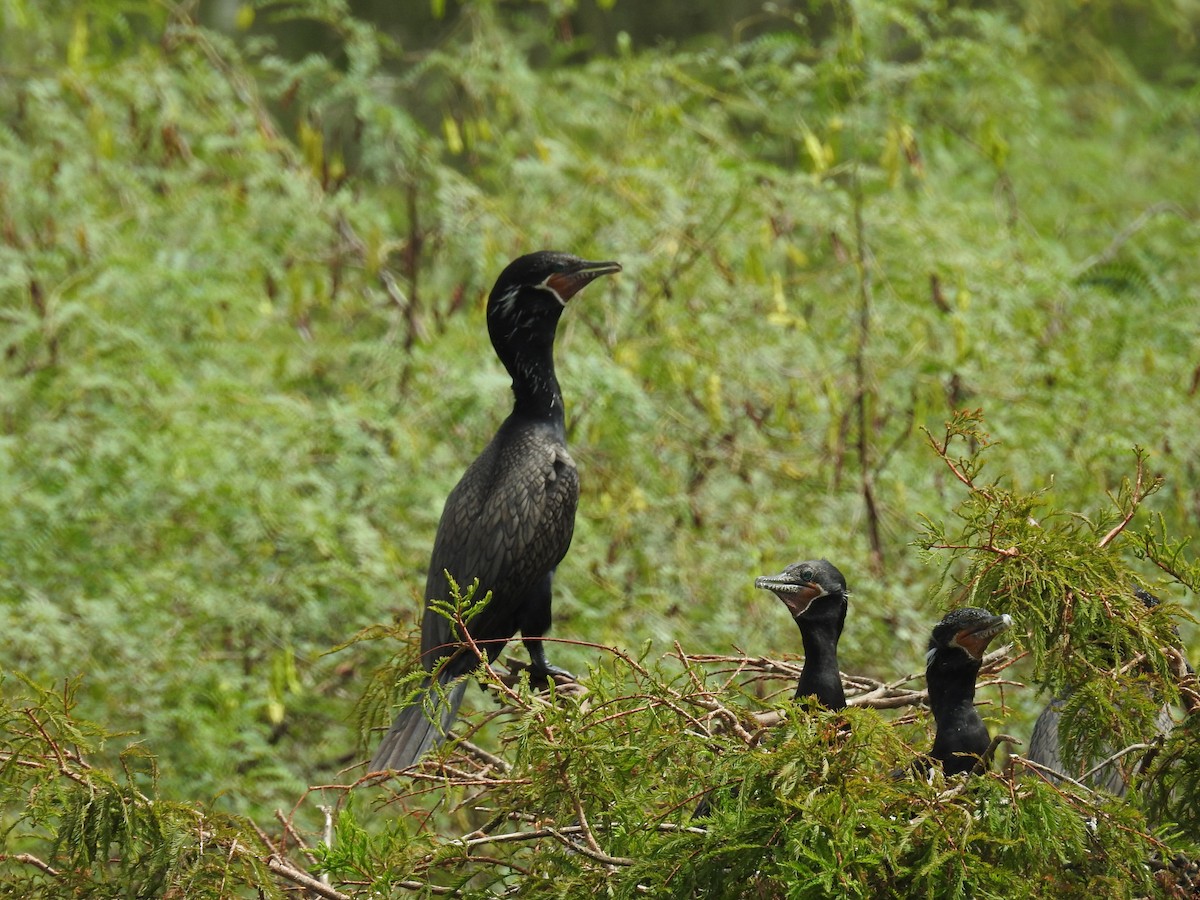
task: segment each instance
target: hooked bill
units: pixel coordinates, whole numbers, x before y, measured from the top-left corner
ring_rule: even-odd
[[[564,306],[580,290],[597,277],[622,271],[621,265],[614,261],[596,262],[580,261],[579,265],[566,270],[553,273],[544,280],[543,286],[550,290]]]

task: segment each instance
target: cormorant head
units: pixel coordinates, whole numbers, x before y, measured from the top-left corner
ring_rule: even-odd
[[[771,590],[784,604],[802,629],[806,624],[819,622],[836,624],[839,631],[846,615],[848,590],[842,573],[826,559],[796,562],[790,565],[777,575],[760,577],[755,580],[755,588]]]
[[[539,251],[516,258],[503,270],[490,294],[487,309],[488,328],[493,344],[504,359],[503,348],[517,341],[527,344],[552,343],[557,322],[568,301],[592,280],[600,276],[621,271],[621,265],[615,262],[591,262],[563,252]]]
[[[937,664],[954,667],[965,666],[977,670],[991,640],[1011,627],[1011,618],[1008,614],[997,616],[981,608],[965,607],[950,612],[934,627],[929,643],[926,659],[928,669]]]

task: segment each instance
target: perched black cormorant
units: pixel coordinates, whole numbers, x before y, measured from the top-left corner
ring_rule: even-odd
[[[793,563],[777,575],[760,577],[755,580],[755,588],[771,590],[786,606],[800,629],[804,648],[804,662],[794,699],[811,696],[824,706],[833,710],[846,709],[846,702],[838,666],[837,647],[848,608],[846,582],[841,572],[826,559]]]
[[[422,698],[400,711],[371,762],[370,770],[403,769],[415,763],[433,744],[444,741],[466,690],[466,680],[450,684],[478,666],[478,656],[460,643],[451,622],[430,607],[430,600],[450,600],[447,571],[464,591],[477,578],[479,599],[491,590],[491,600],[468,624],[470,636],[492,661],[518,630],[528,650],[534,676],[567,674],[547,662],[541,639],[551,625],[551,588],[554,569],[566,554],[572,537],[578,494],[578,474],[565,442],[563,401],[554,368],[553,347],[558,321],[569,299],[595,278],[621,270],[617,262],[589,262],[565,253],[542,251],[517,258],[503,270],[491,292],[487,307],[488,330],[495,352],[512,378],[513,410],[489,444],[467,470],[448,497],[437,530],[426,583],[426,606],[422,627],[421,663],[428,673]]]
[[[935,720],[936,734],[930,757],[941,764],[946,776],[972,771],[990,746],[989,733],[974,704],[977,677],[983,656],[990,641],[1012,625],[1009,615],[996,616],[983,609],[967,607],[952,611],[933,629],[926,658],[926,676],[929,704]]]
[[[1065,694],[1053,698],[1042,711],[1035,723],[1029,744],[1028,758],[1056,772],[1066,774],[1065,761],[1060,742],[1059,726],[1063,708],[1071,692],[1069,688]],[[1115,761],[1101,768],[1089,777],[1088,784],[1119,796],[1126,795],[1132,773],[1130,763],[1135,762],[1137,758],[1128,758],[1123,762]],[[1169,705],[1160,709],[1155,725],[1159,733],[1166,734],[1173,728],[1174,722]],[[1133,593],[1148,609],[1158,605],[1159,598],[1139,587]],[[1105,755],[1111,755],[1115,750],[1110,749]]]

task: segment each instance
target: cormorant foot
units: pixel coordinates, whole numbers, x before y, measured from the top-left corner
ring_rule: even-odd
[[[548,681],[556,677],[560,677],[573,681],[577,680],[571,672],[562,668],[550,664],[543,661],[541,664],[535,662],[531,664],[529,669],[531,678],[543,679]]]
[[[527,640],[525,644],[530,657],[529,673],[531,680],[536,679],[549,682],[556,677],[565,678],[572,681],[576,681],[575,677],[571,672],[551,664],[547,660],[542,642],[538,640]]]

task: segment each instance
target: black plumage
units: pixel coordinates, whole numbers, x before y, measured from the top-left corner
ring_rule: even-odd
[[[755,582],[756,588],[771,590],[786,606],[800,629],[804,648],[804,662],[794,699],[812,696],[822,705],[833,710],[842,710],[847,706],[838,664],[837,647],[848,609],[848,590],[842,573],[826,559],[793,563],[777,575],[758,577]]]
[[[420,700],[400,711],[371,762],[371,770],[402,769],[416,762],[431,746],[444,740],[464,695],[467,681],[457,680],[477,667],[479,657],[462,643],[451,622],[431,607],[431,601],[450,600],[449,573],[463,591],[478,578],[477,598],[491,590],[492,597],[467,625],[471,639],[492,661],[518,630],[528,650],[533,675],[566,674],[546,661],[542,640],[551,625],[551,588],[554,569],[566,554],[572,537],[579,490],[577,469],[566,448],[563,401],[554,366],[553,347],[558,321],[570,298],[595,278],[621,270],[616,262],[589,262],[565,253],[542,251],[517,258],[504,269],[488,297],[487,322],[493,348],[512,378],[513,410],[478,458],[472,463],[448,497],[437,530],[426,583],[421,652],[421,662],[427,673]]]
[[[787,608],[800,630],[805,653],[804,660],[794,700],[811,697],[828,709],[841,711],[847,707],[838,664],[837,647],[848,609],[848,590],[843,574],[826,559],[792,563],[777,575],[756,577],[755,588],[772,591]],[[699,802],[692,816],[698,819],[711,816],[714,806],[713,792],[707,792]],[[736,786],[730,792],[735,796],[740,792]]]
[[[1009,629],[1012,620],[1008,615],[996,616],[983,609],[968,607],[952,611],[933,629],[926,658],[926,676],[929,704],[935,720],[936,736],[929,756],[942,766],[947,776],[973,770],[990,747],[990,735],[974,704],[977,677],[986,648],[992,639]]]
[[[1030,760],[1058,773],[1066,773],[1066,760],[1060,740],[1060,722],[1063,709],[1073,690],[1069,687],[1063,695],[1054,697],[1042,711],[1036,721],[1030,738],[1028,756]],[[1140,759],[1134,755],[1119,761],[1114,761],[1093,772],[1087,780],[1088,785],[1103,789],[1118,796],[1124,796],[1128,790],[1134,765]],[[1161,734],[1167,734],[1175,724],[1169,706],[1163,706],[1159,711],[1155,724],[1156,730]],[[1133,593],[1148,609],[1160,604],[1159,598],[1139,587]],[[1104,756],[1111,755],[1115,750],[1108,748]]]

